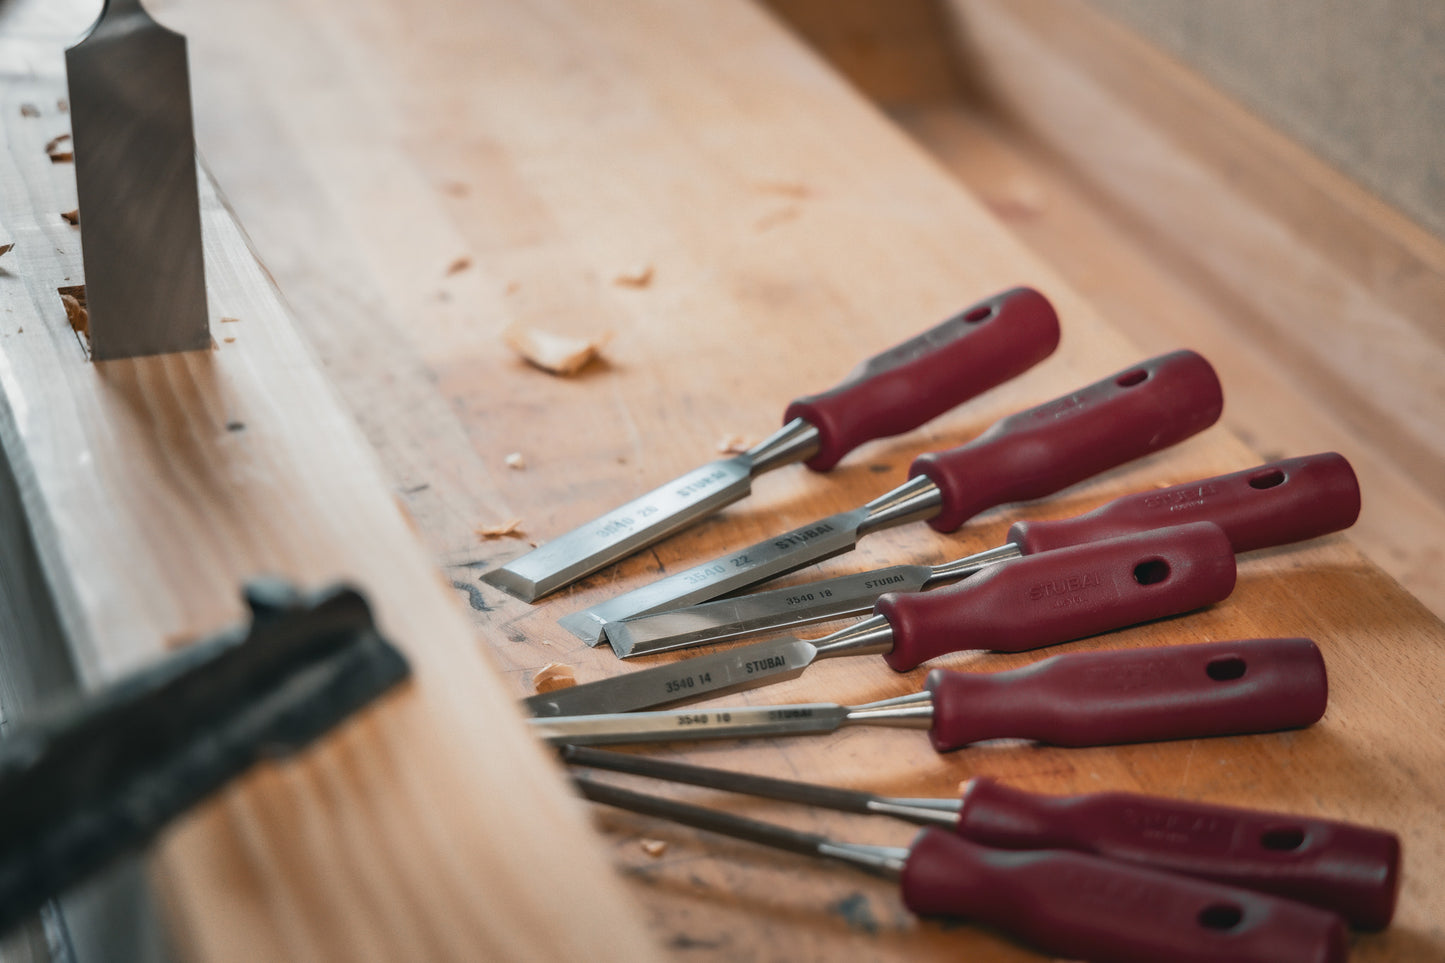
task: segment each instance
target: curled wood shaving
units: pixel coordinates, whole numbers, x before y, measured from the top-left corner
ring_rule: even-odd
[[[662,840],[650,839],[645,838],[640,840],[640,845],[643,851],[650,857],[655,859],[661,857],[666,851],[668,847],[668,843]]]
[[[70,148],[71,134],[65,133],[52,138],[46,145],[45,149],[47,154],[53,163],[60,163],[73,161],[73,152]]]
[[[654,273],[652,264],[642,264],[617,274],[613,279],[613,283],[619,286],[638,288],[645,288],[651,283]]]
[[[522,522],[521,518],[514,518],[502,524],[489,526],[485,525],[476,527],[475,534],[482,540],[487,540],[506,537],[524,537],[521,528]]]
[[[467,256],[459,256],[450,263],[446,269],[445,276],[451,276],[457,274],[469,268],[472,264],[472,259]]]
[[[738,454],[748,451],[755,443],[746,436],[733,434],[726,436],[718,441],[716,449],[719,453]]]
[[[72,225],[78,225],[80,221],[80,213],[78,208],[63,212],[60,215],[66,222]]]
[[[519,452],[514,452],[505,456],[504,461],[508,468],[515,470],[524,470],[526,467],[525,457]]]
[[[531,364],[554,374],[569,376],[575,374],[598,356],[601,349],[611,338],[610,332],[591,340],[559,335],[537,329],[514,324],[503,334],[507,344]]]
[[[65,309],[68,320],[73,330],[80,334],[88,336],[88,309],[74,296],[63,292],[60,297]]]
[[[29,103],[25,103],[20,106],[20,113],[22,117],[33,118],[39,117],[40,113],[38,109],[35,105]]]
[[[548,664],[534,674],[532,681],[535,690],[539,693],[544,693],[577,685],[574,666],[563,663],[552,662]]]

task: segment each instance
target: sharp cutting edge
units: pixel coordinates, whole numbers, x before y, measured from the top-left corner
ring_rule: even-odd
[[[1012,527],[1003,546],[939,565],[901,565],[700,604],[695,606],[608,623],[605,633],[616,654],[622,658],[700,645],[866,613],[883,593],[921,591],[960,581],[994,564],[1034,552],[1191,521],[1212,521],[1226,532],[1237,553],[1298,542],[1348,528],[1357,519],[1360,506],[1359,486],[1348,460],[1334,452],[1281,460],[1234,473],[1124,496],[1086,514],[1067,519],[1022,522]]]
[[[1040,498],[1114,467],[1186,439],[1217,421],[1223,402],[1218,378],[1206,360],[1194,352],[1181,351],[1153,358],[1072,393],[1002,419],[969,444],[916,458],[908,482],[853,511],[841,513],[665,578],[560,619],[558,624],[590,644],[600,644],[610,623],[706,601],[851,550],[862,535],[913,521],[926,520],[937,530],[951,533],[979,512],[1004,503]]]
[[[662,539],[706,515],[749,494],[753,476],[800,460],[816,471],[827,471],[858,444],[913,429],[947,410],[1027,370],[1052,352],[1059,339],[1057,318],[1047,300],[1031,289],[1017,288],[984,300],[920,335],[862,363],[839,386],[823,394],[797,399],[786,409],[783,428],[743,454],[706,465],[557,538],[483,576],[483,580],[529,603]]]

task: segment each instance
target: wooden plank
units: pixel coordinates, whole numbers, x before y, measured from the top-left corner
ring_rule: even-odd
[[[199,136],[278,283],[307,322],[306,334],[391,471],[429,548],[443,560],[518,697],[546,662],[572,662],[584,680],[621,671],[609,655],[573,643],[554,618],[658,574],[860,502],[901,480],[914,453],[962,441],[1002,414],[1123,367],[1141,354],[936,165],[759,10],[747,4],[435,2],[423,16],[397,0],[258,0],[245,8],[177,2],[166,12],[208,66],[195,77]],[[1433,910],[1445,892],[1436,802],[1442,791],[1441,624],[1339,537],[1247,559],[1236,596],[1208,612],[1073,645],[1077,649],[1277,634],[1312,634],[1324,648],[1335,686],[1326,720],[1308,732],[1093,751],[995,745],[937,758],[915,733],[857,730],[826,739],[658,748],[659,753],[908,795],[948,794],[975,772],[1048,793],[1122,788],[1350,818],[1395,828],[1405,837],[1408,876],[1396,927],[1355,941],[1358,959],[1403,961],[1439,955],[1445,940]],[[1040,369],[923,430],[861,450],[826,481],[796,469],[764,479],[748,503],[540,605],[527,606],[477,583],[479,571],[524,551],[524,541],[477,542],[474,527],[519,516],[529,539],[543,540],[711,457],[716,438],[771,429],[789,397],[836,381],[860,355],[897,341],[974,298],[1022,281],[1046,290],[1065,319],[1064,347]],[[884,883],[616,813],[597,814],[653,929],[680,958],[1034,959],[1034,955],[981,929],[911,921]],[[938,560],[997,543],[1014,517],[1074,514],[1114,494],[1245,467],[1260,457],[1222,429],[1045,503],[988,513],[953,539],[916,527],[870,537],[854,557],[819,568],[831,572],[912,558]],[[500,331],[518,321],[574,332],[615,331],[605,364],[565,381],[529,369],[501,347]],[[840,660],[751,700],[876,698],[917,688],[923,672],[895,675],[874,660]],[[758,804],[747,810],[862,841],[901,844],[912,832],[896,826]],[[1032,657],[954,656],[941,665],[992,669],[1029,662]],[[650,286],[614,285],[613,276],[643,262],[655,268]],[[660,859],[640,849],[644,837],[669,843]],[[504,467],[512,451],[525,455],[525,471]]]
[[[368,592],[384,631],[407,652],[414,680],[296,760],[266,764],[182,820],[159,845],[153,873],[170,911],[173,938],[188,957],[199,959],[305,959],[650,958],[653,949],[549,759],[529,737],[452,595],[406,523],[369,447],[341,406],[235,222],[205,178],[201,197],[215,351],[92,365],[65,317],[56,288],[80,282],[79,232],[57,215],[75,206],[73,174],[45,157],[43,142],[65,123],[59,54],[87,18],[86,5],[9,4],[0,18],[5,82],[0,99],[0,217],[17,241],[0,276],[0,440],[34,540],[40,571],[83,685],[97,685],[240,616],[238,589],[244,578],[271,571],[310,586],[345,578]]]

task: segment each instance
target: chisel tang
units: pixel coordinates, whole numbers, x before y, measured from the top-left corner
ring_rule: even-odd
[[[1107,792],[1065,797],[1035,794],[1001,784],[987,777],[976,777],[965,786],[954,831],[975,842],[999,849],[1067,849],[1279,895],[1338,913],[1355,926],[1376,931],[1386,926],[1393,916],[1400,878],[1400,840],[1394,833],[1341,821],[1123,792]]]
[[[924,829],[911,847],[900,878],[902,898],[909,909],[920,916],[969,917],[1022,937],[1040,950],[1072,959],[1136,963],[1340,963],[1348,956],[1348,936],[1342,920],[1332,913],[1267,895],[1070,852],[1041,851],[1019,852],[986,849],[937,828]]]
[[[1047,658],[1026,668],[994,673],[931,671],[925,683],[933,704],[932,744],[939,753],[995,738],[1023,738],[1063,747],[1094,746],[1267,732],[1310,725],[1323,715],[1329,693],[1323,657],[1309,639],[1248,640],[1145,649],[1073,653]]]
[[[982,510],[1001,504],[1041,498],[1111,468],[1178,443],[1215,423],[1223,408],[1222,390],[1215,372],[1203,357],[1191,351],[1176,351],[1135,365],[1068,395],[1002,419],[969,444],[951,450],[922,455],[912,463],[910,476],[927,476],[943,493],[942,508],[928,523],[940,532],[952,532]]]
[[[804,464],[817,471],[827,471],[861,443],[910,431],[957,405],[1019,375],[1052,353],[1060,338],[1058,319],[1050,303],[1038,292],[1021,286],[983,300],[923,333],[861,363],[838,386],[826,392],[793,400],[784,414],[784,423],[799,419],[816,429],[818,449]]]
[[[1221,528],[1209,522],[1196,523],[1051,551],[996,565],[960,584],[924,594],[892,592],[879,598],[874,612],[891,626],[893,648],[883,656],[896,671],[906,671],[947,652],[969,649],[1015,652],[1057,644],[1196,609],[1225,599],[1235,586],[1236,570],[1233,548]],[[819,647],[819,657],[831,654],[824,645]]]

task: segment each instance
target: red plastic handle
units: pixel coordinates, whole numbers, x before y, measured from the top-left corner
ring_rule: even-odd
[[[1212,521],[1224,530],[1237,553],[1298,542],[1348,528],[1358,518],[1361,494],[1353,469],[1344,457],[1334,452],[1282,460],[1231,474],[1121,497],[1081,516],[1061,520],[1016,522],[1007,537],[1028,555],[1156,527],[1199,521]]]
[[[1211,523],[1201,523],[1145,532],[1024,557],[995,565],[959,584],[925,593],[889,593],[880,598],[874,609],[891,624],[894,648],[884,657],[894,670],[905,671],[947,652],[975,649],[1014,652],[1061,643],[1196,609],[1225,599],[1234,587],[1236,571],[1233,549],[1223,531]]]
[[[800,417],[819,429],[820,449],[806,464],[817,472],[829,470],[848,453],[864,442],[909,431],[969,399],[1020,374],[1051,354],[1060,340],[1058,319],[1051,305],[1040,293],[1028,288],[1015,288],[980,302],[927,331],[861,363],[838,386],[824,393],[797,399],[785,410],[784,423]]]
[[[1070,959],[1132,963],[1338,963],[1348,958],[1348,936],[1342,920],[1329,912],[1275,897],[1072,852],[991,850],[934,827],[919,834],[903,867],[901,893],[907,908],[922,916],[966,917],[986,923],[1045,952]]]
[[[1216,422],[1223,408],[1222,390],[1214,370],[1204,358],[1192,351],[1179,351],[1148,360],[1070,394],[1000,420],[972,442],[958,448],[922,455],[913,462],[909,475],[926,474],[943,493],[943,509],[928,522],[940,532],[951,532],[982,510],[1006,503],[1044,497],[1099,473],[1184,440]]]
[[[1128,793],[1100,793],[1067,797],[1037,795],[980,776],[970,781],[963,794],[956,832],[981,845],[1007,849],[1068,849],[1271,893],[1337,913],[1354,925],[1370,929],[1384,928],[1393,916],[1399,886],[1400,842],[1396,834],[1344,822]]]
[[[933,703],[932,744],[940,753],[991,738],[1022,738],[1067,747],[1091,746],[1267,732],[1310,725],[1324,714],[1328,690],[1324,660],[1310,639],[1251,640],[1112,651],[1079,652],[1051,657],[1024,668],[994,673],[932,671],[925,682]]]

